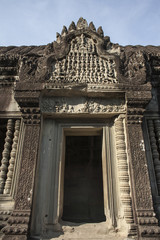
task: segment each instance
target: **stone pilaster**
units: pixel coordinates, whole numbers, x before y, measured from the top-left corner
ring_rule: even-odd
[[[149,175],[147,162],[145,152],[144,142],[142,128],[142,122],[143,110],[133,111],[130,109],[128,112],[128,136],[130,148],[131,165],[131,169],[133,184],[133,188],[135,203],[135,211],[137,222],[139,235],[139,239],[159,239],[160,233],[160,229],[158,226],[158,221],[155,217],[155,214],[153,209],[153,205]]]
[[[124,115],[120,116],[116,119],[115,123],[116,141],[117,158],[118,164],[119,183],[120,187],[121,201],[123,205],[124,211],[124,216],[127,224],[130,226],[129,235],[135,235],[136,233],[136,229],[133,217],[132,204],[132,202],[130,192],[130,181],[128,163],[127,154],[126,143],[124,126],[124,122],[125,120]]]
[[[31,108],[25,109],[21,109],[23,114],[24,128],[24,142],[23,147],[21,164],[19,177],[18,181],[17,192],[15,196],[15,208],[8,220],[8,225],[1,230],[4,234],[3,239],[14,240],[12,239],[18,240],[22,240],[27,239],[28,234],[30,217],[31,213],[32,199],[34,183],[36,164],[38,152],[39,139],[40,133],[40,116],[38,108]]]

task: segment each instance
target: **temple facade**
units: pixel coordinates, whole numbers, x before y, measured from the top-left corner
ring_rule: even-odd
[[[80,18],[76,25],[73,21],[67,29],[64,25],[61,34],[57,33],[57,40],[45,46],[0,47],[0,222],[0,239],[7,240],[50,239],[115,239],[122,240],[127,239],[148,240],[160,239],[160,229],[159,225],[160,217],[160,47],[152,46],[121,46],[117,44],[113,44],[108,36],[104,36],[102,28],[96,29],[93,23],[88,24],[85,19]]]

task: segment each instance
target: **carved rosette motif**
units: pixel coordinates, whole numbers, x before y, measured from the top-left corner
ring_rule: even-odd
[[[150,142],[152,153],[154,167],[156,180],[157,185],[158,195],[160,195],[160,154],[159,156],[160,148],[160,120],[154,120],[150,119],[149,121],[148,119],[148,129]]]
[[[130,186],[129,173],[127,157],[126,148],[126,142],[124,130],[124,118],[120,116],[115,122],[116,143],[117,154],[118,168],[119,175],[120,189],[121,199],[124,209],[124,215],[125,219],[128,224],[132,224],[134,222],[133,218],[132,207],[130,192]]]
[[[69,54],[62,60],[58,60],[53,64],[52,69],[52,75],[49,81],[56,83],[98,83],[116,83],[118,82],[117,78],[117,74],[115,68],[116,66],[114,58],[110,56],[102,58],[97,55],[97,51],[95,42],[84,34],[80,34],[82,35],[76,37],[71,41]]]
[[[3,194],[5,183],[7,176],[8,167],[9,161],[9,157],[11,148],[13,132],[14,122],[12,119],[9,119],[7,123],[7,127],[6,136],[5,140],[4,149],[2,153],[2,163],[0,169],[0,194]]]
[[[15,124],[15,128],[13,141],[12,148],[10,155],[10,157],[8,169],[7,178],[5,184],[4,190],[4,194],[9,194],[11,189],[12,180],[14,168],[15,161],[17,149],[19,135],[20,125],[20,120],[16,120]]]

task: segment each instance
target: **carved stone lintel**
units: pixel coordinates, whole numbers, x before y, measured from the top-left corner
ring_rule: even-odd
[[[64,114],[62,113],[73,114],[78,114],[83,113],[96,114],[123,113],[127,110],[126,109],[125,103],[123,99],[112,99],[112,101],[107,99],[99,98],[76,97],[69,98],[67,97],[56,97],[48,98],[50,97],[47,97],[43,98],[40,104],[41,111],[47,113],[57,113]]]

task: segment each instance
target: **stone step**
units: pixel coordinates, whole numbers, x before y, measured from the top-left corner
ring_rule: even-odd
[[[95,237],[96,238],[92,237],[68,237],[62,236],[64,237],[49,238],[50,239],[46,238],[42,238],[39,240],[129,240],[129,238],[124,238],[120,237],[120,238],[115,236]],[[131,239],[133,240],[133,238]]]
[[[128,238],[126,237],[127,233],[125,231],[121,231],[121,232],[115,229],[107,227],[110,225],[105,222],[96,223],[92,223],[78,224],[67,222],[62,222],[62,224],[57,224],[53,232],[53,226],[48,226],[48,227],[44,233],[43,237],[41,237],[41,240],[127,240],[131,239],[133,240],[135,238]]]

